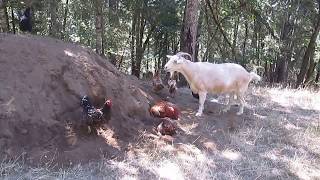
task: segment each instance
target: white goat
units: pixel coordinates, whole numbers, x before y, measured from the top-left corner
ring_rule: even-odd
[[[236,115],[241,115],[243,112],[245,102],[244,95],[248,88],[249,83],[253,80],[261,81],[259,80],[262,78],[253,72],[248,72],[241,66],[237,64],[231,63],[216,64],[205,62],[193,62],[186,59],[182,56],[185,55],[192,57],[187,53],[180,52],[175,55],[167,55],[169,61],[165,64],[164,69],[171,73],[175,71],[182,73],[188,82],[192,91],[199,94],[199,109],[195,116],[201,116],[203,112],[205,102],[207,93],[221,94],[221,93],[229,95],[229,100],[226,108],[222,111],[227,112],[230,108],[235,94],[240,102],[240,108]]]

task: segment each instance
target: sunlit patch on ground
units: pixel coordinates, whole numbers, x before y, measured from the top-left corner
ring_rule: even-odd
[[[118,143],[118,138],[117,140],[114,136],[115,134],[111,129],[107,129],[105,130],[101,128],[101,129],[96,130],[98,131],[98,135],[104,138],[102,139],[105,139],[106,143],[119,150],[120,150],[120,147]]]
[[[221,153],[223,157],[225,157],[227,159],[235,161],[235,160],[239,160],[241,158],[241,154],[238,152],[230,150],[226,149],[228,150],[221,151],[223,152]]]
[[[178,165],[174,163],[168,161],[164,161],[161,166],[157,169],[157,173],[158,173],[160,178],[164,178],[172,180],[180,180],[184,179],[184,176],[183,176],[181,171]]]
[[[312,92],[308,90],[297,90],[287,89],[271,88],[273,89],[268,89],[267,92],[271,100],[275,102],[280,104],[281,106],[288,107],[295,106],[299,107],[303,109],[318,110],[320,110],[320,92]]]

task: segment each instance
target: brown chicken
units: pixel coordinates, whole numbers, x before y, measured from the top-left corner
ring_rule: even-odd
[[[167,117],[171,119],[178,120],[180,115],[180,111],[177,106],[169,102],[164,101],[160,101],[158,102],[150,108],[150,112],[153,116],[161,118],[163,118]]]
[[[168,135],[172,136],[172,135],[176,134],[177,127],[173,122],[172,123],[170,119],[163,119],[161,123],[157,126],[157,131],[158,135]]]
[[[154,76],[153,77],[152,81],[153,83],[153,90],[156,92],[158,92],[164,88],[164,86],[161,79],[159,72],[160,71],[156,71]]]

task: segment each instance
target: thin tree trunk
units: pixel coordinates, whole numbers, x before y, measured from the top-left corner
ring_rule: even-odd
[[[248,23],[246,20],[245,25],[245,35],[243,43],[242,54],[242,59],[241,64],[243,67],[246,63],[246,47],[248,36]]]
[[[257,43],[258,39],[257,41],[258,26],[257,28],[258,24],[257,19],[254,19],[253,24],[253,31],[252,40],[251,47],[254,53],[253,52],[253,57],[251,61],[248,63],[252,63],[252,61],[253,60],[256,59],[257,59]]]
[[[163,69],[166,63],[166,59],[165,56],[167,54],[168,50],[168,43],[169,45],[168,40],[168,35],[169,34],[165,33],[164,38],[164,43],[165,49],[164,50],[161,64],[161,68]]]
[[[320,72],[320,59],[317,64],[318,64],[317,67],[317,72],[315,80],[315,83],[318,83],[319,82]]]
[[[9,31],[8,24],[7,10],[6,5],[6,0],[0,0],[0,32],[7,32]]]
[[[133,14],[133,16],[131,28],[131,40],[130,44],[131,54],[131,73],[132,75],[136,67],[135,66],[135,40],[136,24],[137,18],[137,14],[136,10]]]
[[[96,51],[98,54],[103,56],[104,54],[104,41],[103,43],[104,30],[103,13],[103,0],[95,0],[95,14],[96,12],[95,18],[95,22],[96,40]]]
[[[161,61],[163,46],[163,41],[159,41],[160,46],[159,47],[158,55],[159,55],[157,63],[157,70],[159,70],[161,65]],[[161,37],[162,39],[162,34]]]
[[[236,46],[237,42],[238,30],[239,25],[238,27],[239,23],[239,17],[237,17],[235,21],[234,28],[233,36],[232,51],[232,57],[235,63],[236,62],[237,62]]]
[[[14,13],[12,7],[11,8],[11,12],[12,22],[11,20],[12,27],[12,31],[15,35],[16,33],[15,20]]]
[[[309,83],[312,79],[311,79],[314,73],[315,65],[316,67],[316,61],[315,63],[314,58],[315,48],[312,52],[312,55],[310,57],[310,62],[309,67],[307,71],[306,76],[304,83],[305,84]]]
[[[141,10],[139,10],[136,27],[136,55],[135,64],[135,68],[133,72],[133,76],[134,75],[139,78],[140,76],[140,70],[142,58],[142,44],[144,32],[144,21],[143,16]]]
[[[66,28],[67,18],[68,12],[69,0],[66,0],[65,9],[64,14],[63,25],[61,34],[61,38],[64,39],[65,39],[66,35]]]
[[[204,11],[201,10],[201,8],[200,8],[200,12],[198,20],[197,30],[196,43],[195,55],[194,56],[195,61],[199,61],[198,58],[199,51],[200,45],[199,41],[201,32],[203,26],[204,20],[204,13],[205,15]],[[205,4],[201,4],[201,6],[205,6]]]
[[[157,60],[156,56],[159,55],[160,57],[160,54],[158,52],[159,43],[159,39],[157,35],[154,40],[155,41],[154,46],[154,70],[157,70]]]
[[[8,33],[10,30],[10,24],[8,12],[6,7],[5,9],[5,14],[7,27]]]
[[[149,72],[149,59],[150,49],[150,45],[148,42],[147,51],[147,55],[146,68],[146,72]]]
[[[271,62],[265,61],[265,68],[264,66],[265,71],[264,76],[269,83],[271,80],[271,76],[270,78],[271,73],[269,72],[271,72],[270,63]]]
[[[120,58],[118,65],[118,69],[121,70],[121,68],[123,61],[124,57],[125,49],[123,49],[123,52]]]
[[[320,14],[319,12],[317,23],[315,27],[311,37],[306,51],[303,57],[302,63],[301,66],[300,71],[297,77],[296,88],[298,88],[304,81],[307,71],[308,70],[311,58],[311,56],[315,48],[317,36],[318,36],[320,29]],[[319,5],[320,7],[320,3],[319,1]]]
[[[51,0],[53,1],[50,1],[50,24],[49,35],[53,37],[57,38],[58,36],[59,27],[57,19],[58,8],[57,3],[59,3],[55,0]]]

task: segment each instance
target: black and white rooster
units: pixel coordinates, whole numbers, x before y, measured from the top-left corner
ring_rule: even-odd
[[[81,106],[83,109],[84,120],[86,124],[88,127],[88,133],[91,133],[92,129],[92,128],[96,128],[106,123],[110,120],[111,116],[111,111],[112,101],[109,99],[106,100],[102,108],[95,108],[87,95],[86,95],[82,97],[81,102]]]

